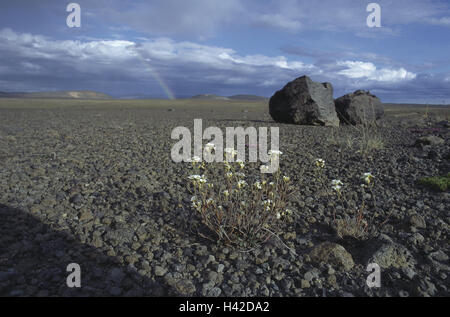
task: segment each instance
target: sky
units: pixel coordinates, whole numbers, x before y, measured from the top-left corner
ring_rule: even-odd
[[[372,12],[366,10],[371,1],[351,0],[134,0],[74,0],[81,7],[81,26],[70,28],[67,24],[67,7],[71,1],[57,0],[15,0],[0,2],[0,91],[15,92],[74,90],[93,90],[119,97],[147,96],[158,98],[181,98],[199,94],[216,94],[220,95],[251,94],[269,97],[289,82],[303,75],[308,75],[315,81],[333,83],[335,98],[359,89],[369,90],[386,102],[450,104],[450,0],[379,0],[381,27],[369,27],[367,21]]]

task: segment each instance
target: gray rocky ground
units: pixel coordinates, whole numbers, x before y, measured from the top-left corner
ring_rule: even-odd
[[[358,152],[357,143],[362,132],[350,127],[309,127],[274,124],[265,105],[234,108],[227,104],[211,105],[195,110],[175,104],[166,108],[136,106],[32,107],[34,108],[0,106],[0,296],[141,296],[450,296],[449,229],[450,193],[436,193],[416,185],[418,178],[446,173],[449,169],[449,127],[388,112],[388,120],[377,132],[384,145],[367,153]],[[280,236],[285,245],[274,239],[256,249],[245,252],[203,239],[197,233],[201,221],[190,207],[186,181],[191,172],[188,164],[174,164],[170,157],[172,129],[178,126],[193,127],[193,118],[203,118],[204,127],[213,126],[279,126],[283,173],[290,176],[298,192],[289,201],[294,214],[286,223]],[[375,176],[374,190],[379,208],[371,225],[374,233],[367,239],[338,238],[331,224],[335,201],[322,195],[312,175],[311,158],[322,158],[327,162],[324,171],[328,180],[341,179],[347,186],[346,193],[348,200],[359,204],[367,193],[359,187],[361,173],[370,172]],[[66,265],[77,262],[82,268],[82,289],[71,289],[66,286]],[[382,288],[368,288],[366,265],[375,262],[381,266]],[[434,135],[444,142],[416,143],[419,137]]]

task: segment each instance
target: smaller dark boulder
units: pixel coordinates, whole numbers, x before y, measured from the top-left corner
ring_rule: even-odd
[[[341,97],[335,100],[336,111],[342,124],[358,125],[363,124],[371,124],[383,118],[384,114],[384,108],[382,103],[379,98],[367,91],[359,90]]]

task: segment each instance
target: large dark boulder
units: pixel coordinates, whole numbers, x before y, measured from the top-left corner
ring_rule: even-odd
[[[283,89],[279,91],[270,99],[269,106],[270,114],[275,121],[281,123],[304,125],[339,126],[339,120],[336,113],[333,96],[333,86],[329,83],[319,83],[312,81],[308,76],[303,76],[287,84]]]
[[[384,115],[384,108],[382,103],[379,98],[369,92],[358,90],[353,93],[341,97],[335,100],[336,111],[342,124],[360,125],[361,124],[371,124],[381,119]]]

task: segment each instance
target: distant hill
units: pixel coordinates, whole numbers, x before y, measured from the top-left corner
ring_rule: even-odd
[[[118,99],[129,100],[146,100],[161,99],[165,99],[168,97],[159,95],[140,94],[135,94],[131,95],[131,94],[129,95],[123,95],[115,97]]]
[[[398,103],[384,103],[384,106],[387,107],[427,107],[427,106],[431,108],[443,108],[450,107],[450,105],[442,104],[416,104]]]
[[[232,100],[236,100],[253,101],[268,101],[269,99],[265,97],[254,95],[235,95],[227,97]]]
[[[255,95],[235,95],[227,97],[217,95],[213,94],[201,94],[203,95],[199,95],[191,97],[192,99],[209,100],[231,100],[252,101],[268,101],[268,98],[263,97]]]
[[[33,99],[31,98],[42,99],[111,99],[110,96],[102,93],[91,91],[60,91],[56,92],[34,92],[30,93],[16,92],[8,93],[10,92],[0,92],[0,98],[26,98]]]
[[[201,94],[203,95],[198,95],[191,97],[191,99],[206,100],[230,100],[229,98],[212,94]]]

